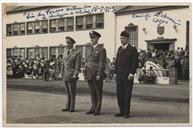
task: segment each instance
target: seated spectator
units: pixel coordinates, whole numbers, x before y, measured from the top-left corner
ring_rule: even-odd
[[[150,68],[146,73],[146,81],[151,84],[155,83],[156,77],[156,75],[154,71],[153,72],[153,67],[151,65]]]
[[[7,67],[7,78],[12,78],[13,74],[13,72],[11,63],[8,62]]]
[[[139,75],[138,80],[140,83],[145,83],[146,70],[144,69],[143,69],[139,71]]]

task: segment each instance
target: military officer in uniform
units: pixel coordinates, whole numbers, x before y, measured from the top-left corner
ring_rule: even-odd
[[[61,67],[61,72],[60,76],[63,76],[65,84],[65,88],[67,93],[67,101],[66,108],[62,109],[62,111],[68,111],[73,112],[75,111],[75,107],[76,89],[78,77],[78,75],[80,71],[81,62],[81,58],[80,53],[76,50],[74,48],[74,44],[76,43],[74,39],[68,36],[66,37],[67,49],[64,53],[63,63]]]
[[[99,46],[98,42],[101,36],[98,32],[94,31],[92,31],[88,34],[90,35],[91,43],[91,44],[85,58],[85,78],[88,82],[89,88],[90,88],[91,98],[92,105],[90,109],[86,114],[89,114],[100,115],[101,106],[102,102],[103,86],[103,81],[106,77],[105,72],[104,74],[106,62],[106,51],[104,47]]]
[[[132,93],[133,83],[134,79],[134,75],[136,71],[138,64],[138,54],[136,48],[132,46],[132,45],[129,41],[129,35],[126,31],[122,31],[120,35],[120,38],[122,46],[119,47],[117,53],[115,63],[115,73],[117,88],[117,96],[118,104],[120,112],[114,115],[117,117],[119,117],[121,116],[125,118],[128,118],[130,113],[130,105]]]

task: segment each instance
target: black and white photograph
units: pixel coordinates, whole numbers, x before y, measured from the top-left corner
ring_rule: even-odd
[[[192,37],[191,39],[192,7],[191,3],[186,2],[176,3],[159,2],[155,3],[141,2],[107,2],[94,2],[48,3],[29,3],[25,2],[15,3],[2,3],[2,23],[3,89],[3,126],[8,127],[34,127],[50,127],[54,126],[58,127],[102,127],[161,126],[169,127],[172,126],[192,126],[192,111],[191,63]]]

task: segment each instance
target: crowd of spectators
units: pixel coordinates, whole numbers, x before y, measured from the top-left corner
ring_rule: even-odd
[[[46,57],[37,55],[33,58],[24,58],[20,56],[10,57],[7,58],[7,74],[8,78],[21,78],[34,79],[55,80],[61,79],[59,76],[62,64],[62,56],[58,56],[57,58],[53,58],[49,59]],[[170,50],[164,50],[166,51],[161,50],[153,49],[145,51],[146,50],[139,50],[139,61],[138,68],[140,69],[144,69],[145,67],[145,62],[147,61],[151,61],[159,65],[164,69],[168,69],[172,66],[173,66],[177,69],[178,79],[187,80],[189,79],[189,53],[188,49],[178,48],[174,51]],[[105,71],[107,75],[107,79],[112,81],[115,68],[114,64],[115,58],[111,61],[107,57],[106,69]],[[84,66],[84,59],[82,59],[81,64],[83,68]],[[145,72],[141,72],[142,75]]]
[[[51,80],[58,79],[59,79],[59,75],[62,62],[62,58],[60,55],[59,57],[55,59],[56,58],[49,59],[46,57],[41,56],[41,58],[38,54],[36,57],[32,58],[24,58],[20,56],[11,57],[7,58],[7,76],[13,78],[19,78],[36,79],[42,79],[46,80],[53,79]]]
[[[138,68],[140,69],[144,69],[146,65],[145,66],[146,61],[150,61],[155,63],[156,64],[160,66],[164,69],[169,69],[173,67],[177,70],[175,70],[177,73],[177,79],[180,80],[189,80],[189,50],[187,49],[183,50],[185,49],[178,47],[177,50],[161,50],[153,49],[149,50],[149,48],[147,51],[143,50],[139,50],[139,63]],[[142,71],[141,74],[143,75],[145,71]],[[140,77],[143,78],[145,77]],[[149,68],[148,70],[150,70]]]

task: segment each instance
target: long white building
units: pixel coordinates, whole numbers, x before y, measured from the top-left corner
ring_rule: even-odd
[[[179,47],[189,47],[190,35],[191,9],[189,5],[176,5],[144,6],[130,5],[125,4],[124,6],[111,6],[108,4],[100,5],[87,6],[84,5],[74,6],[22,6],[12,7],[12,9],[5,9],[6,11],[3,17],[3,40],[4,52],[8,56],[12,56],[33,57],[38,54],[50,57],[57,57],[62,54],[65,49],[65,36],[71,36],[77,41],[76,46],[82,53],[83,59],[87,50],[87,45],[90,41],[89,36],[89,31],[94,30],[100,32],[102,36],[99,42],[107,49],[107,57],[111,59],[115,56],[117,48],[120,46],[120,38],[119,36],[121,31],[126,30],[131,35],[130,40],[137,49],[141,49],[154,48],[166,50],[173,50]]]

